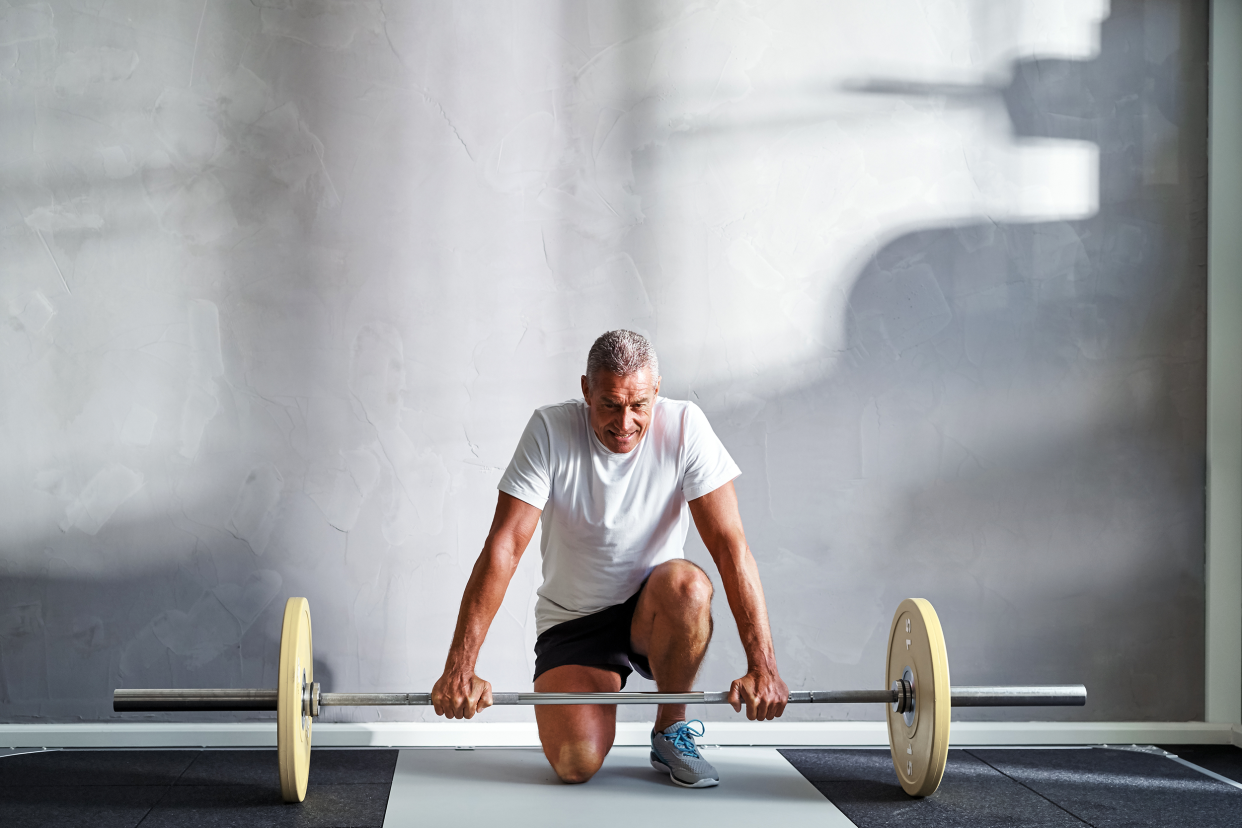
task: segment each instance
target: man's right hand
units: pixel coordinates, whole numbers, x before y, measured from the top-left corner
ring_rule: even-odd
[[[478,677],[471,671],[446,671],[434,685],[431,695],[432,703],[436,714],[452,719],[470,719],[478,712],[493,705],[491,684]]]

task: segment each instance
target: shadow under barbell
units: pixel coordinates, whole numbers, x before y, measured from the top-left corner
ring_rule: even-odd
[[[278,702],[278,691],[257,689],[119,689],[113,692],[115,712],[276,711]],[[1084,685],[1014,686],[961,686],[951,688],[951,706],[958,707],[1061,706],[1084,706],[1088,694]],[[532,693],[493,693],[493,705],[652,704],[728,704],[728,692],[660,693],[656,692]],[[323,692],[318,696],[318,706],[431,706],[431,693],[333,693]],[[896,704],[899,699],[899,690],[794,691],[789,694],[789,703],[845,704],[862,703]]]

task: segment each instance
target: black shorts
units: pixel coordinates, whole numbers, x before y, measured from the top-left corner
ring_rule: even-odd
[[[556,667],[567,665],[593,666],[614,671],[620,676],[622,689],[631,672],[636,671],[645,678],[651,679],[652,675],[647,657],[634,652],[631,647],[630,636],[632,618],[642,591],[642,586],[638,592],[622,604],[612,606],[592,614],[557,624],[538,636],[535,646],[536,662],[534,678]]]

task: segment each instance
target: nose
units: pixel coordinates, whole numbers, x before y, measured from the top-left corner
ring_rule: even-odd
[[[637,416],[631,409],[627,408],[624,411],[622,419],[622,429],[623,433],[628,433],[635,430]]]

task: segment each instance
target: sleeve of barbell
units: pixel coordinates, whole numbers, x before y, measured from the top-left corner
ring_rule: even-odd
[[[252,689],[116,689],[114,693],[114,712],[201,711],[276,711],[278,702],[277,690]]]
[[[1084,706],[1087,700],[1087,691],[1084,685],[1050,685],[1046,686],[955,686],[951,688],[951,706],[956,707],[1000,707],[1023,706]]]
[[[836,691],[811,691],[791,692],[789,703],[845,704],[860,703],[877,703],[890,704],[897,701],[897,693],[893,690],[838,690]]]

